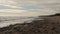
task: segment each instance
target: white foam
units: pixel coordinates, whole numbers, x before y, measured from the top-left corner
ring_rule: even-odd
[[[24,23],[24,22],[28,23],[33,22],[31,21],[35,19],[36,18],[32,18],[24,17],[0,17],[0,27],[4,27],[8,26],[12,24],[12,25],[15,24],[20,23]]]

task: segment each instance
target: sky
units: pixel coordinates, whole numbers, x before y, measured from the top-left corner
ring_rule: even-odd
[[[44,15],[48,15],[58,13],[60,13],[60,0],[0,0],[0,16],[33,16]]]

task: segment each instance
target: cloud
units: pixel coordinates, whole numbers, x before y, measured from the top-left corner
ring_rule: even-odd
[[[18,7],[14,5],[17,3],[11,0],[0,0],[0,5],[6,6],[14,8],[20,8],[22,7]]]
[[[6,9],[8,7],[12,9],[16,8],[17,9],[23,8],[21,7],[13,6],[9,5],[0,5],[0,9],[2,6],[4,7],[3,10],[6,6]]]
[[[11,7],[0,5],[0,9],[11,9]]]
[[[0,12],[0,16],[34,16],[45,15],[54,14],[53,10],[42,10],[41,11],[40,13],[40,9],[38,12],[33,10],[22,10],[10,9],[1,9]],[[47,11],[46,13],[45,11],[46,11]],[[48,11],[50,11],[49,13]]]
[[[26,6],[23,8],[28,9],[30,9],[28,8],[32,9],[31,7],[36,10],[37,9],[39,8],[40,9],[41,8],[46,9],[53,10],[54,14],[55,12],[59,12],[60,10],[57,9],[60,9],[60,0],[15,0],[16,4],[17,2],[17,6]],[[35,9],[35,8],[34,7],[35,7],[37,8]],[[48,10],[48,12],[49,12],[49,11]],[[14,1],[14,0],[13,0],[13,1]]]
[[[55,5],[57,6],[57,5],[60,5],[59,3],[60,3],[59,1],[60,1],[60,0],[0,0],[0,5],[11,6],[13,7],[15,6],[15,7],[18,7],[18,6],[21,7],[21,6],[39,6],[39,7],[51,7]],[[56,5],[56,4],[58,4]]]
[[[1,9],[0,12],[11,13],[17,13],[28,12],[26,10],[22,10],[10,9]]]
[[[60,12],[59,8],[60,10],[60,0],[0,0],[0,5],[5,5],[3,6],[11,7],[11,9],[17,9],[21,10],[21,9],[29,11],[36,11],[34,12],[39,11],[45,13],[55,13]],[[44,10],[46,11],[43,11]]]
[[[20,16],[21,13],[28,12],[26,10],[22,10],[10,9],[0,9],[0,16]]]

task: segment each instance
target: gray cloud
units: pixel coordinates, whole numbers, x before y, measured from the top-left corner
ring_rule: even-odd
[[[47,10],[53,10],[53,12],[55,13],[55,12],[60,12],[59,8],[60,9],[60,0],[12,0],[17,3],[15,5],[17,5],[17,6],[26,6],[26,7],[24,7],[25,9],[29,9],[29,7],[33,6],[33,9],[34,9],[34,5],[35,7],[39,7],[37,8],[38,9],[38,8],[42,8],[44,10],[44,9],[47,9]],[[26,7],[28,7],[26,8]],[[48,12],[49,12],[49,11]]]
[[[21,9],[24,9],[29,11],[32,11],[33,10],[35,11],[36,10],[36,11],[40,11],[40,12],[43,11],[44,12],[43,10],[45,10],[45,13],[57,13],[57,12],[60,12],[59,8],[60,9],[60,0],[5,0],[4,3],[1,3],[5,5],[11,5],[11,6],[23,7]],[[17,9],[18,9],[18,8]],[[36,9],[37,9],[37,10]],[[46,11],[47,10],[47,11]]]

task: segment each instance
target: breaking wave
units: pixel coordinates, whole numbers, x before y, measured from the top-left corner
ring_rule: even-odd
[[[12,25],[15,24],[20,23],[24,23],[24,22],[26,23],[30,23],[37,18],[38,20],[38,17],[0,17],[0,27],[3,27],[8,26],[12,24]],[[40,18],[40,20],[41,20],[41,19]]]

